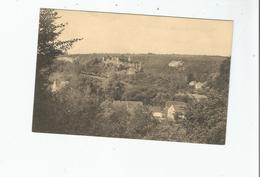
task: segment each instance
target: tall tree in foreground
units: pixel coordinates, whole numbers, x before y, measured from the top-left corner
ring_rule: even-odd
[[[54,72],[56,67],[54,61],[55,56],[63,54],[67,52],[73,45],[73,44],[82,39],[78,38],[63,41],[58,38],[62,33],[66,27],[67,23],[59,23],[57,19],[59,19],[58,13],[53,9],[41,9],[40,12],[39,26],[38,39],[37,62],[35,89],[34,113],[33,130],[43,131],[47,131],[52,130],[52,128],[56,130],[58,126],[62,125],[61,122],[53,118],[56,112],[60,114],[55,117],[65,117],[66,115],[64,111],[56,111],[59,110],[64,110],[64,104],[59,102],[55,100],[52,94],[48,92],[48,86],[50,85],[49,76]]]
[[[58,38],[60,35],[64,30],[67,24],[68,23],[57,23],[57,19],[61,18],[60,17],[57,12],[53,9],[41,9],[40,11],[39,28],[38,45],[38,49],[37,53],[41,56],[54,57],[58,55],[66,53],[73,45],[73,44],[78,41],[82,39],[81,38],[77,38],[63,41],[59,40]]]

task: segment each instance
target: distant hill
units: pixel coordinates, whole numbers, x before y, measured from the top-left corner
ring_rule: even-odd
[[[169,63],[174,60],[183,61],[185,70],[184,73],[195,75],[198,81],[204,81],[208,74],[216,73],[219,72],[219,67],[223,60],[228,59],[228,57],[218,56],[195,55],[190,55],[168,54],[114,54],[99,53],[95,54],[82,54],[68,55],[71,57],[77,57],[78,62],[83,65],[86,64],[92,60],[110,56],[126,57],[130,56],[133,61],[137,62],[141,62],[144,71],[149,74],[165,76],[170,75],[174,73],[174,69],[168,66]]]

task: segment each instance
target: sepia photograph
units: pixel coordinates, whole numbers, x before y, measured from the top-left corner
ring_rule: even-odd
[[[37,51],[37,59],[34,100],[32,132],[80,135],[136,139],[225,145],[226,133],[232,41],[233,21],[229,20],[204,19],[128,14],[80,11],[42,8],[39,13],[39,21]]]

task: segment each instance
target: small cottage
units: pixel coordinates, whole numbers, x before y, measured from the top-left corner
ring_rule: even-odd
[[[204,85],[204,83],[198,82],[195,84],[195,89],[202,89]]]
[[[189,87],[190,86],[197,90],[201,89],[205,86],[205,82],[201,83],[203,82],[192,81],[189,83]]]
[[[70,83],[68,82],[70,81],[66,81],[54,80],[55,81],[51,84],[50,89],[51,87],[51,92],[55,93],[56,92],[57,92],[63,88]]]
[[[136,73],[136,69],[134,68],[128,68],[126,74],[129,75],[134,75]]]
[[[177,67],[175,68],[182,66],[183,66],[184,62],[183,64],[183,61],[178,60],[174,60],[172,61],[167,65],[170,67],[175,67],[173,68]]]
[[[176,121],[177,117],[178,114],[178,118],[184,118],[185,114],[186,106],[187,108],[186,103],[178,101],[170,101],[166,102],[165,106],[165,110],[164,110],[166,114],[166,117],[170,120]]]
[[[58,56],[56,59],[56,60],[61,61],[73,63],[73,62],[77,59],[69,56]]]
[[[195,86],[196,82],[197,81],[191,81],[190,83],[189,81],[189,86]]]
[[[163,116],[163,112],[161,107],[157,106],[149,106],[148,108],[151,113],[152,113],[153,117],[158,118],[162,118]]]

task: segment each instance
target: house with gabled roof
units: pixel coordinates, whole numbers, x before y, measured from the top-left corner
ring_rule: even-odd
[[[165,106],[164,111],[168,120],[172,120],[175,121],[177,117],[177,115],[182,118],[184,118],[186,109],[187,106],[185,102],[175,101],[169,101],[165,103]]]

